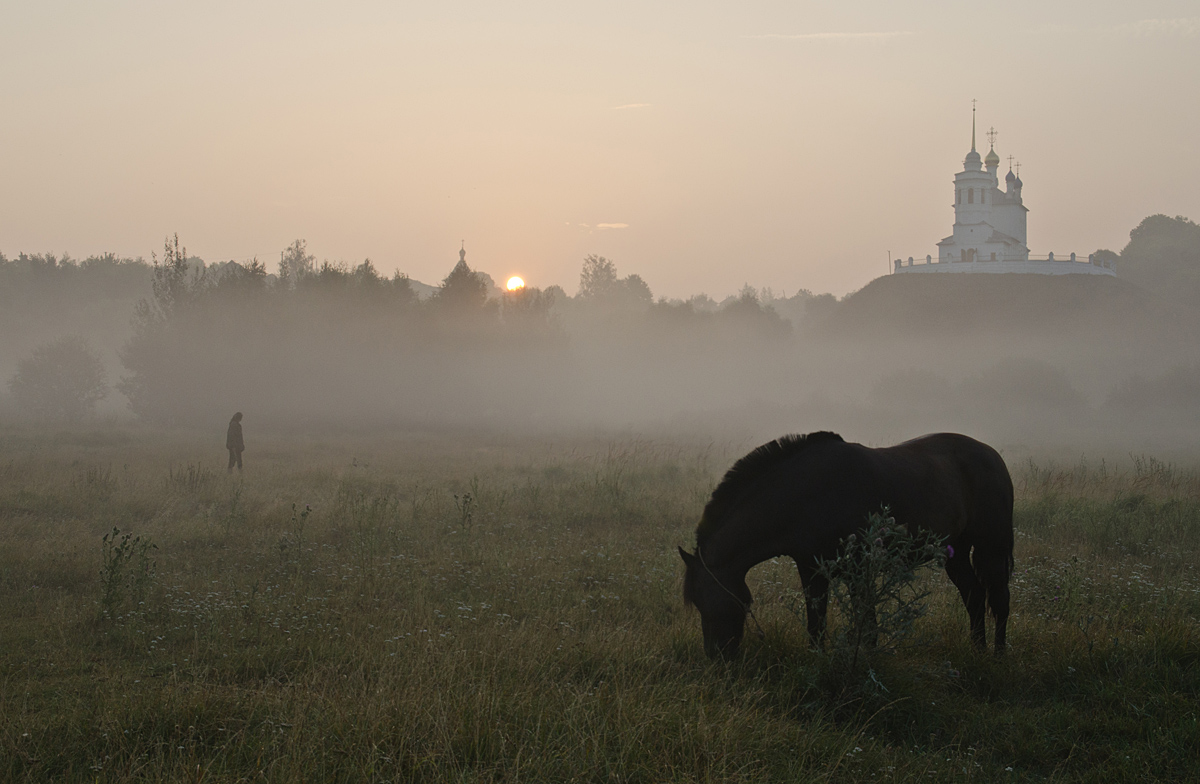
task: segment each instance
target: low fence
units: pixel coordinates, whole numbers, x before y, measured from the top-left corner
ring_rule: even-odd
[[[1048,274],[1092,274],[1115,275],[1115,271],[1109,263],[1090,253],[1085,259],[1074,253],[1062,257],[1050,252],[1045,256],[1027,256],[965,261],[944,257],[935,260],[930,254],[922,260],[916,260],[912,257],[893,259],[894,273],[921,272],[1021,272]]]

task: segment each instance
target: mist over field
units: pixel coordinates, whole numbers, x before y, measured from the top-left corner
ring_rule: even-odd
[[[1196,0],[980,3],[651,3],[143,2],[0,2],[0,749],[0,782],[328,782],[677,784],[1200,781],[1200,157],[1195,155],[1200,23]]]
[[[0,374],[8,381],[39,346],[61,337],[81,337],[104,368],[108,388],[93,417],[220,429],[233,410],[246,412],[249,426],[285,430],[356,428],[471,428],[548,433],[558,430],[644,428],[767,439],[784,432],[836,429],[855,441],[887,443],[935,430],[959,430],[1003,445],[1037,447],[1171,448],[1193,442],[1200,429],[1200,346],[1195,299],[1200,258],[1200,230],[1185,218],[1150,217],[1137,227],[1116,261],[1119,277],[1013,275],[885,276],[841,300],[803,290],[788,297],[748,286],[719,300],[698,293],[687,300],[657,298],[636,271],[595,255],[581,260],[580,288],[504,291],[466,254],[437,287],[378,274],[369,260],[357,265],[319,262],[301,240],[288,247],[272,272],[264,264],[204,263],[173,239],[149,263],[107,256],[83,260],[24,254],[0,262]],[[54,417],[22,408],[10,383],[0,409],[12,421]]]

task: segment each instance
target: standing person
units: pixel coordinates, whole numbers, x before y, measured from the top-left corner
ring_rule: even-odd
[[[241,423],[243,416],[242,412],[237,412],[230,421],[227,432],[226,447],[229,451],[228,473],[232,473],[235,464],[240,473],[242,469],[242,453],[244,449],[244,444]]]

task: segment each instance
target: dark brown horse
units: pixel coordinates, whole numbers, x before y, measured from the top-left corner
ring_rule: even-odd
[[[894,519],[911,533],[928,530],[947,539],[946,572],[959,591],[969,616],[971,639],[985,649],[985,607],[990,607],[995,620],[995,651],[1003,652],[1009,608],[1009,581],[1013,565],[1013,487],[1007,467],[995,449],[966,436],[948,433],[928,435],[888,448],[871,448],[845,441],[835,433],[821,432],[785,437],[759,447],[735,463],[712,494],[697,529],[695,553],[679,550],[685,563],[684,602],[700,611],[706,653],[711,657],[736,654],[752,599],[744,578],[751,567],[775,556],[789,556],[796,562],[806,599],[807,627],[814,644],[821,645],[824,636],[829,582],[815,573],[818,560],[836,557],[842,539],[864,528],[870,514],[888,506]]]

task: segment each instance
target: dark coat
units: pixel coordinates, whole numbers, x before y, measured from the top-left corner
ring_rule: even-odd
[[[245,450],[241,425],[238,420],[234,419],[230,421],[227,433],[226,448],[230,450],[235,450],[240,452]]]

